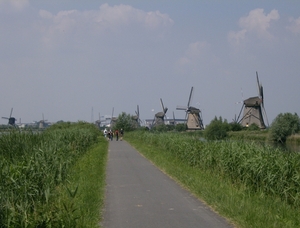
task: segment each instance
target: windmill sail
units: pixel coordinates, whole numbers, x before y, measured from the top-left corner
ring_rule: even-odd
[[[200,130],[204,129],[202,117],[201,110],[195,107],[191,106],[190,106],[193,93],[193,87],[191,87],[191,89],[188,101],[187,106],[177,106],[176,110],[185,110],[186,114],[185,117],[188,131],[189,130]]]
[[[142,122],[140,118],[139,105],[137,105],[137,110],[135,112],[136,115],[132,116],[132,118],[135,122],[136,127],[140,127],[141,126],[141,122]]]
[[[266,113],[264,106],[264,99],[263,88],[259,81],[258,75],[257,71],[256,73],[258,90],[258,96],[254,97],[251,97],[245,100],[244,99],[243,106],[244,109],[243,116],[238,122],[243,126],[247,127],[253,124],[256,124],[259,128],[264,129],[267,127],[264,120],[265,118],[268,125],[268,123]]]
[[[168,110],[168,109],[166,106],[165,108],[162,100],[160,97],[161,108],[162,106],[162,111],[155,114],[154,118],[152,122],[152,127],[154,126],[163,125],[165,124],[164,121],[165,116]]]
[[[15,124],[16,118],[12,117],[13,109],[12,107],[11,109],[10,116],[8,117],[2,117],[2,119],[7,119],[8,121],[8,125],[15,126],[17,125]]]

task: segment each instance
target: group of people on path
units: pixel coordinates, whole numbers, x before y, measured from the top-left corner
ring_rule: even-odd
[[[124,132],[122,128],[120,131],[117,128],[114,132],[110,129],[111,130],[107,130],[105,127],[104,132],[104,136],[107,137],[108,140],[113,141],[113,137],[115,136],[116,137],[116,141],[118,141],[119,140],[119,136],[120,136],[120,141],[122,141]]]

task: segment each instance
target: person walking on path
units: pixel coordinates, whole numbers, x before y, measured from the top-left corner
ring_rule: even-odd
[[[121,127],[120,134],[120,138],[121,136],[120,140],[122,141],[123,139],[124,131]]]
[[[115,131],[116,141],[118,141],[119,136],[119,132],[117,128]]]
[[[110,140],[113,141],[113,132],[114,131],[110,130]]]
[[[110,139],[111,141],[111,134],[109,130],[107,133],[108,142]]]

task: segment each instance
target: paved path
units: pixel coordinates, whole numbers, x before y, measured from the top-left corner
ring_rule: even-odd
[[[216,228],[224,228],[231,227],[224,219],[214,213],[206,206],[181,187],[173,180],[163,173],[156,167],[141,155],[125,141],[111,141],[109,147],[109,151],[107,169],[107,184],[103,226],[105,228],[183,228],[200,227],[207,228],[211,227]]]

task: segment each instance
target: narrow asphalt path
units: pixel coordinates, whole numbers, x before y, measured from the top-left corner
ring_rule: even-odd
[[[183,228],[200,227],[207,228],[211,227],[216,228],[223,228],[232,227],[226,220],[213,212],[205,205],[193,196],[142,156],[132,147],[125,141],[111,141],[109,147],[107,170],[107,183],[104,213],[104,220],[102,224],[103,228]]]

